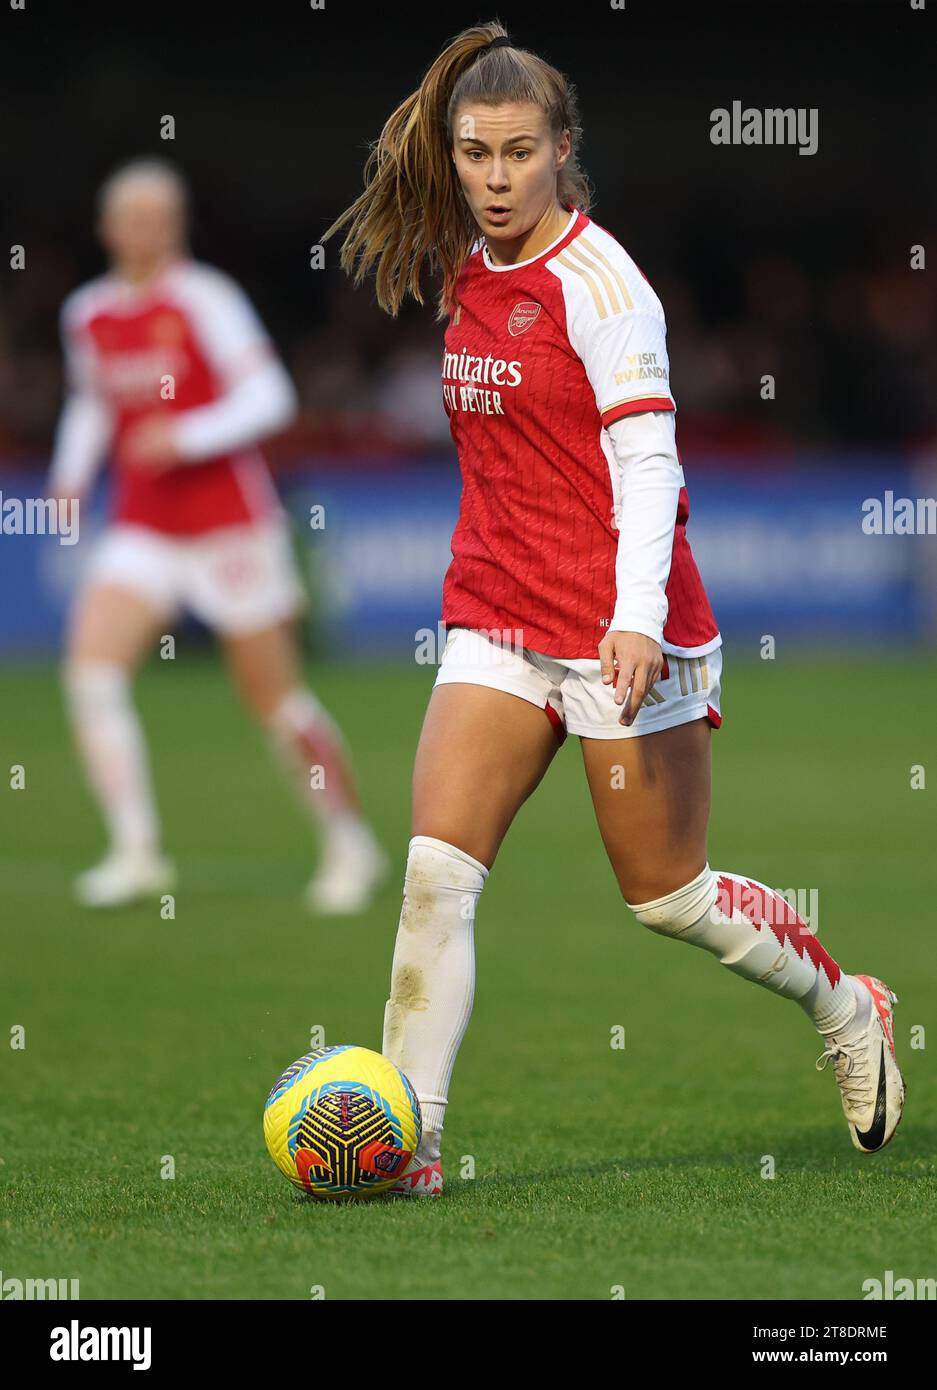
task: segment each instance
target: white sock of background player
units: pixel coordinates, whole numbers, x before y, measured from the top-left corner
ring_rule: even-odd
[[[79,751],[93,792],[101,808],[108,829],[112,850],[118,853],[149,853],[157,851],[160,831],[142,727],[132,701],[130,677],[120,666],[104,663],[79,662],[65,667],[64,681],[70,717]]]
[[[418,1156],[424,1161],[438,1159],[451,1071],[472,1011],[475,979],[474,930],[475,907],[488,875],[488,868],[462,850],[433,837],[417,836],[410,840],[402,907],[394,951],[390,995],[385,1008],[382,1052],[408,1076],[420,1102],[424,1128]]]
[[[341,850],[346,844],[371,835],[362,816],[349,767],[347,746],[340,729],[321,703],[307,688],[298,687],[285,696],[270,720],[270,731],[276,751],[291,772],[304,805],[313,817],[322,836],[324,851]]]

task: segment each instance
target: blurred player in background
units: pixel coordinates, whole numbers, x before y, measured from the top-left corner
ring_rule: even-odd
[[[295,390],[249,300],[229,277],[192,259],[187,248],[188,189],[173,166],[161,160],[136,160],[113,173],[99,194],[99,236],[111,260],[111,271],[71,293],[61,310],[68,392],[56,437],[48,492],[59,497],[83,497],[108,452],[114,467],[113,520],[98,543],[71,618],[64,669],[68,708],[85,769],[110,834],[107,858],[76,880],[77,897],[88,906],[116,905],[170,888],[174,869],[164,856],[142,730],[130,693],[135,668],[183,608],[189,610],[218,635],[233,679],[248,707],[293,770],[299,790],[320,831],[320,862],[306,892],[310,908],[325,913],[355,912],[366,906],[387,862],[360,810],[339,729],[303,680],[294,623],[305,602],[291,552],[288,528],[258,442],[291,422],[296,410]]]
[[[655,932],[706,949],[734,973],[798,1004],[825,1041],[820,1068],[832,1060],[852,1141],[864,1153],[887,1144],[901,1116],[905,1088],[894,1057],[891,990],[872,976],[846,974],[781,894],[745,875],[711,869],[707,858],[711,729],[720,725],[721,638],[686,537],[688,501],[676,445],[663,309],[646,278],[615,237],[588,216],[592,193],[576,159],[580,129],[574,91],[554,66],[514,45],[497,22],[464,30],[438,55],[415,92],[390,116],[368,161],[365,191],[324,235],[350,222],[341,264],[359,280],[374,267],[380,306],[395,315],[408,291],[419,299],[422,265],[444,272],[438,317],[447,317],[442,391],[462,471],[462,500],[442,598],[447,641],[422,731],[414,769],[413,824],[382,1049],[411,1079],[424,1113],[421,1146],[396,1188],[402,1195],[435,1196],[442,1188],[440,1144],[452,1067],[473,1007],[475,908],[504,836],[569,731],[578,736],[600,833],[623,896],[639,921]]]

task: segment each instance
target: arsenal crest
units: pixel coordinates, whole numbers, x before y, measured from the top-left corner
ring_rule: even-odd
[[[522,301],[515,305],[509,316],[507,325],[508,331],[512,336],[517,336],[524,332],[535,322],[541,311],[542,306],[538,303],[530,301]]]

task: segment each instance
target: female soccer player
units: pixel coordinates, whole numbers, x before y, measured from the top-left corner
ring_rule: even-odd
[[[503,838],[520,806],[538,785],[566,732],[578,735],[602,839],[627,905],[654,932],[700,946],[737,974],[799,1004],[827,1043],[817,1066],[832,1061],[853,1143],[866,1153],[890,1140],[902,1111],[904,1085],[894,1057],[891,990],[874,977],[846,975],[783,897],[749,876],[711,870],[707,857],[711,729],[720,725],[721,639],[685,535],[689,504],[676,448],[663,310],[647,279],[614,237],[589,218],[589,186],[577,162],[578,114],[574,91],[556,68],[512,44],[498,23],[466,28],[434,61],[417,90],[390,116],[366,165],[365,190],[325,235],[348,223],[341,264],[358,282],[375,265],[378,303],[394,316],[408,291],[419,301],[422,264],[444,272],[438,318],[447,317],[442,392],[461,466],[463,493],[442,600],[447,642],[419,741],[413,784],[413,822],[382,1049],[411,1079],[424,1111],[423,1143],[396,1185],[400,1194],[435,1195],[442,1190],[440,1141],[451,1071],[474,1002],[474,910]]]
[[[115,464],[114,519],[96,549],[69,625],[64,675],[71,718],[88,777],[109,829],[110,850],[103,862],[77,879],[76,894],[87,906],[115,905],[171,887],[174,870],[164,855],[142,733],[129,691],[133,670],[183,606],[218,633],[234,680],[251,711],[292,766],[302,795],[320,830],[320,865],[306,892],[314,911],[337,913],[360,911],[385,871],[385,856],[361,814],[338,728],[302,679],[293,624],[304,600],[292,560],[285,519],[257,442],[287,424],[296,411],[293,387],[248,299],[227,276],[190,258],[186,248],[187,188],[171,164],[145,159],[122,167],[105,183],[100,195],[100,235],[113,263],[110,272],[75,291],[63,305],[62,327],[70,389],[56,436],[49,491],[63,498],[83,495],[108,448]]]

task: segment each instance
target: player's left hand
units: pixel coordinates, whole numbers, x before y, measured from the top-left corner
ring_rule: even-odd
[[[662,649],[658,643],[641,633],[617,631],[609,631],[598,646],[603,684],[612,684],[617,677],[614,693],[615,703],[624,706],[618,722],[630,728],[650,690],[660,676],[663,665]]]
[[[134,424],[128,431],[123,444],[127,460],[131,466],[149,471],[161,471],[182,462],[174,440],[174,421],[166,414],[146,416]]]

